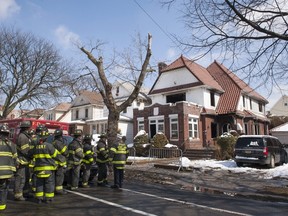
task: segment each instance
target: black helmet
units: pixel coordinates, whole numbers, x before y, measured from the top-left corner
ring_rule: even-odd
[[[83,138],[83,141],[88,141],[88,142],[92,140],[92,135],[86,134],[85,134]]]
[[[103,133],[102,134],[97,137],[99,138],[107,138],[107,135]]]
[[[82,136],[82,130],[80,129],[76,129],[73,135],[75,136],[73,137],[77,137]]]
[[[8,135],[10,133],[10,129],[9,128],[6,124],[2,124],[1,126],[0,124],[0,133],[4,133]]]
[[[41,134],[39,133],[43,131],[48,132],[48,128],[44,125],[43,124],[39,124],[36,129],[36,134]]]
[[[45,131],[40,131],[38,135],[39,135],[40,139],[44,141],[48,138],[49,134],[49,132]]]
[[[20,128],[30,128],[31,126],[31,122],[29,121],[22,121],[20,124]]]
[[[61,129],[57,129],[54,131],[54,135],[55,137],[59,137],[63,135],[63,131]]]

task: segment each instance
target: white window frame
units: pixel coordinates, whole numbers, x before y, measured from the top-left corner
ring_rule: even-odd
[[[150,127],[151,124],[156,124],[156,135],[157,133],[161,133],[165,134],[165,127],[164,120],[164,116],[156,116],[158,117],[153,116],[155,117],[151,117],[147,118],[149,119],[149,132],[151,136]]]
[[[141,130],[145,130],[144,123],[144,118],[137,118],[137,124],[138,132]]]
[[[198,116],[190,115],[188,117],[188,129],[189,139],[199,139],[199,118]],[[191,124],[191,129],[190,127]],[[196,137],[195,135],[196,133]]]
[[[179,127],[178,116],[177,114],[175,115],[169,115],[170,125],[170,139],[173,140],[179,140]],[[177,127],[174,129],[173,130],[173,125]],[[175,137],[174,135],[175,133]]]

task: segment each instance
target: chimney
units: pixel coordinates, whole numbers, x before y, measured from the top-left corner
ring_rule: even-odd
[[[160,74],[163,69],[167,67],[167,64],[163,62],[159,62],[158,65],[158,73]]]

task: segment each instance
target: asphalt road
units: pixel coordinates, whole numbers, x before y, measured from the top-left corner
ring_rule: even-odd
[[[132,180],[126,180],[124,190],[116,190],[106,187],[93,186],[89,189],[80,188],[77,192],[69,191],[67,195],[60,195],[56,196],[53,202],[49,204],[38,204],[32,199],[22,202],[17,202],[12,199],[10,194],[6,210],[0,215],[11,216],[19,215],[23,216],[76,215],[104,215],[119,216],[123,215],[127,216],[134,215],[165,215],[170,216],[180,215],[184,216],[189,215],[211,215],[216,216],[221,215],[275,215],[279,216],[283,215],[287,215],[288,207],[287,203],[279,202],[269,202],[236,197],[232,195],[214,194],[209,194],[198,191],[181,190],[180,188],[174,185],[151,184]]]

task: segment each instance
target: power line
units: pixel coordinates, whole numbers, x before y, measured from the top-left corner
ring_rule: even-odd
[[[162,28],[160,24],[158,24],[154,18],[136,1],[138,0],[134,0],[134,1],[141,10],[146,14],[159,29],[173,42],[177,47],[181,50],[180,48],[172,37]]]

